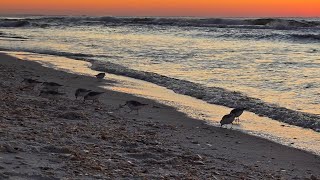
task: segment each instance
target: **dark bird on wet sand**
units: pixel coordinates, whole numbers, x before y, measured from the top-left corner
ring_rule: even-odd
[[[41,89],[40,94],[39,96],[44,95],[63,95],[66,93],[61,93],[56,91],[48,90],[42,90]]]
[[[29,88],[33,88],[38,84],[39,84],[43,83],[37,80],[25,78],[22,82],[23,83],[26,85],[20,89]]]
[[[95,75],[98,80],[102,80],[105,76],[105,73],[100,73],[96,75]]]
[[[51,91],[58,91],[61,86],[63,86],[63,85],[53,82],[43,82],[42,86],[44,87],[44,90]]]
[[[229,114],[224,116],[223,117],[221,121],[220,120],[221,128],[224,124],[225,125],[231,124],[231,128],[232,128],[233,122],[235,119],[235,115],[233,114]]]
[[[91,93],[91,90],[83,89],[84,88],[80,88],[75,91],[75,95],[76,99],[79,97],[83,97],[89,93],[90,91]]]
[[[93,102],[98,101],[98,98],[105,92],[91,92],[93,91],[90,92],[84,96],[84,101],[88,100],[92,100]]]
[[[236,108],[232,110],[231,110],[230,114],[234,114],[235,116],[235,120],[238,122],[240,122],[239,116],[240,117],[244,111],[245,110],[247,109],[245,108]]]
[[[131,111],[129,113],[135,110],[137,113],[138,114],[139,114],[139,110],[143,107],[147,105],[149,104],[147,104],[141,103],[137,101],[132,100],[130,101],[126,101],[126,102],[125,104],[120,106],[120,108],[125,107],[123,106],[128,106]]]

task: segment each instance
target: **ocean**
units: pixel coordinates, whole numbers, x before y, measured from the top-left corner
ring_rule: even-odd
[[[91,61],[94,69],[150,82],[170,89],[177,93],[193,97],[209,103],[230,107],[245,107],[251,112],[293,125],[320,131],[320,18],[205,18],[123,17],[89,17],[37,16],[23,17],[0,17],[0,50],[7,51],[20,51],[64,57],[79,60]]]

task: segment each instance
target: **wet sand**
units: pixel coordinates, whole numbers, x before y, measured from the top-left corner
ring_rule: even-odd
[[[24,61],[2,54],[0,58],[1,73],[0,78],[1,93],[0,126],[0,179],[16,179],[20,178],[31,179],[71,179],[117,179],[121,178],[134,179],[289,179],[320,178],[320,160],[319,156],[236,131],[209,126],[203,121],[190,118],[170,107],[145,99],[128,94],[103,89],[98,86],[116,83],[108,80],[99,83],[94,77],[82,76],[46,68],[35,62]],[[67,95],[56,97],[40,97],[37,88],[28,90],[20,90],[21,82],[24,77],[34,78],[39,80],[56,82],[64,85],[61,91]],[[74,90],[79,87],[106,92],[101,98],[100,103],[83,102],[74,98]],[[150,104],[145,108],[138,114],[125,112],[126,109],[118,110],[119,105],[131,99]]]

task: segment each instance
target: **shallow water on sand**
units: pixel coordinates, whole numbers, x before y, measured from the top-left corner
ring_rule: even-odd
[[[229,113],[231,109],[226,107],[209,104],[205,102],[188,96],[177,94],[172,91],[162,87],[146,82],[126,77],[111,74],[107,74],[107,78],[116,82],[113,86],[103,86],[104,88],[127,93],[155,100],[164,104],[172,106],[191,117],[203,120],[214,126],[219,126],[219,122],[222,116]],[[320,133],[311,130],[289,125],[267,118],[258,116],[249,112],[245,112],[241,117],[241,124],[235,125],[234,124],[233,129],[264,138],[292,147],[309,151],[320,156]],[[89,62],[72,60],[67,58],[45,55],[34,54],[21,52],[10,52],[9,54],[25,60],[30,60],[39,62],[45,66],[70,72],[79,74],[92,75],[97,74],[97,71],[90,69],[91,64]]]

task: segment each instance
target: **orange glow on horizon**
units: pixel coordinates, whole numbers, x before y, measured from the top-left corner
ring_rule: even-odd
[[[102,15],[125,16],[243,16],[267,16],[316,17],[320,17],[320,0],[259,0],[223,0],[219,1],[207,0],[45,0],[6,0],[0,3],[0,13],[5,14],[53,14],[76,15]]]

